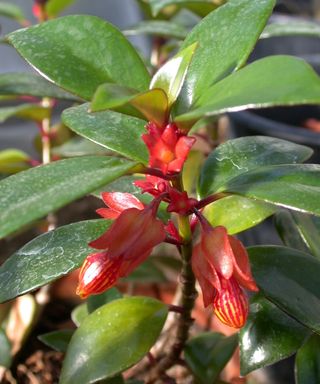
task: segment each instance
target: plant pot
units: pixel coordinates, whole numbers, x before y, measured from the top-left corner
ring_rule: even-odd
[[[320,107],[316,106],[299,106],[297,107],[281,107],[234,113],[229,115],[232,130],[235,136],[263,135],[275,137],[283,139],[311,147],[315,151],[311,159],[314,162],[320,162],[320,133],[311,131],[303,126],[306,121],[311,118],[320,120]]]
[[[279,107],[248,111],[229,114],[232,129],[235,136],[262,135],[271,136],[284,139],[308,146],[314,149],[315,153],[311,160],[318,162],[320,161],[320,133],[313,131],[304,127],[307,120],[312,118],[320,121],[320,107],[316,106],[298,106],[296,107]],[[267,56],[283,54],[298,56],[305,60],[320,74],[320,38],[301,36],[286,36],[263,39],[259,41],[249,59],[249,62],[257,60]],[[302,19],[294,17],[277,15],[271,19],[273,22],[282,23],[294,22]]]

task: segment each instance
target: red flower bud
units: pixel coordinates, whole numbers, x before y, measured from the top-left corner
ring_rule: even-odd
[[[192,267],[196,277],[198,279],[203,295],[204,305],[206,307],[212,304],[217,315],[224,323],[237,328],[243,325],[247,317],[248,305],[247,299],[241,287],[245,288],[252,291],[259,291],[251,274],[248,256],[246,250],[240,241],[233,237],[228,235],[226,230],[223,226],[213,228],[208,225],[205,225],[199,242],[194,247],[192,257]]]
[[[126,209],[115,220],[111,227],[101,236],[89,244],[93,247],[104,251],[102,252],[89,255],[82,266],[79,276],[79,282],[77,293],[84,298],[91,294],[95,294],[100,293],[114,285],[118,278],[126,276],[149,256],[154,246],[160,243],[165,239],[166,235],[163,223],[155,217],[158,201],[153,201],[150,205],[142,210],[135,208]]]
[[[221,322],[231,327],[235,328],[239,328],[243,327],[246,321],[249,309],[248,300],[245,294],[239,285],[239,283],[232,277],[228,280],[226,279],[222,280],[222,287],[220,292],[217,291],[213,300],[213,308],[215,313]]]

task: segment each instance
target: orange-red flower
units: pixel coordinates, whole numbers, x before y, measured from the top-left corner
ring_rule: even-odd
[[[93,247],[104,251],[89,255],[82,266],[79,276],[79,283],[77,292],[83,299],[89,295],[99,293],[109,288],[115,284],[118,278],[126,276],[149,256],[154,246],[160,243],[165,239],[166,235],[163,223],[155,217],[158,201],[153,201],[150,205],[142,210],[135,208],[130,208],[123,211],[114,222],[110,228],[100,237],[89,244]]]
[[[158,127],[155,123],[149,122],[146,126],[148,133],[141,136],[149,151],[149,166],[161,170],[163,174],[180,172],[192,146],[196,140],[194,137],[188,136],[181,132],[174,123],[170,123],[163,127]]]
[[[194,246],[192,257],[192,267],[196,277],[198,279],[203,295],[204,305],[206,307],[212,304],[216,314],[222,322],[232,327],[239,328],[243,326],[246,320],[248,312],[248,300],[243,290],[243,288],[253,291],[259,291],[251,273],[248,256],[246,250],[240,241],[233,237],[228,235],[226,228],[220,226],[213,228],[208,225],[204,225],[200,241]]]
[[[169,191],[170,203],[167,208],[168,213],[169,212],[175,212],[182,215],[185,215],[191,212],[192,212],[193,208],[195,208],[198,203],[198,201],[197,200],[193,198],[189,198],[187,192],[185,191],[181,192],[174,188],[170,188]]]

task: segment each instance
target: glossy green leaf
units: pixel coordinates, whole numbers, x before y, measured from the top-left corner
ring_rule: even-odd
[[[111,288],[106,291],[100,294],[96,295],[91,295],[87,300],[87,304],[88,312],[91,313],[100,307],[115,300],[122,298],[122,293],[116,288]]]
[[[32,240],[14,254],[4,263],[0,266],[0,302],[4,302],[35,289],[71,272],[80,266],[87,255],[94,251],[88,245],[88,243],[99,236],[110,226],[111,222],[106,220],[94,220],[80,222],[61,227],[57,229],[44,234]]]
[[[197,43],[194,43],[180,51],[172,58],[165,63],[155,74],[152,79],[150,84],[150,88],[158,88],[163,89],[168,97],[169,109],[178,97],[184,82],[188,69],[197,46]]]
[[[201,197],[205,197],[211,193],[223,190],[226,183],[234,178],[251,170],[267,165],[287,164],[298,163],[305,161],[311,156],[313,152],[310,148],[279,139],[263,136],[250,136],[227,141],[215,149],[209,156],[202,170],[199,182],[199,193]]]
[[[187,74],[180,96],[177,111],[180,114],[189,110],[190,108],[208,88],[221,79],[244,65],[267,21],[272,11],[275,1],[273,0],[262,0],[258,2],[250,0],[229,0],[226,4],[220,7],[202,20],[190,33],[184,41],[182,48],[183,49],[197,42],[198,46]]]
[[[26,19],[24,14],[21,8],[15,4],[14,4],[7,2],[1,1],[0,4],[0,15],[3,16],[13,19],[19,22],[25,22]]]
[[[240,360],[241,374],[246,375],[256,369],[270,365],[294,354],[300,347],[306,338],[310,335],[311,331],[295,320],[269,301],[260,295],[257,295],[251,299],[250,311],[249,316],[245,325],[240,331],[239,337],[240,351]]]
[[[74,308],[71,313],[71,318],[74,324],[78,327],[80,326],[83,321],[88,315],[89,314],[88,310],[87,303],[82,303]]]
[[[71,15],[46,22],[29,28],[16,31],[8,35],[8,40],[27,61],[41,74],[59,86],[85,99],[90,100],[99,85],[108,82],[112,82],[138,89],[142,91],[148,89],[149,75],[141,59],[135,50],[118,29],[103,20],[93,16],[81,15]]]
[[[259,247],[253,247],[248,249],[253,275],[263,295],[301,323],[320,334],[320,294],[319,285],[320,261],[313,257],[307,254],[290,248],[273,246],[261,246]]]
[[[201,168],[202,165],[205,159],[204,153],[200,151],[193,151],[191,150],[185,163],[183,169],[182,177],[184,188],[190,196],[195,192],[195,191]]]
[[[73,157],[77,156],[96,155],[110,155],[111,151],[91,141],[78,136],[76,136],[59,146],[52,149],[52,154],[57,155],[61,157]]]
[[[147,21],[142,21],[135,25],[123,31],[123,33],[127,36],[142,34],[147,34],[169,38],[184,39],[189,31],[183,26],[173,22],[174,21],[156,20],[149,20]]]
[[[296,356],[295,368],[296,384],[318,384],[320,381],[320,336],[316,335],[312,335],[307,341],[303,347],[299,350]]]
[[[168,120],[169,109],[168,111],[169,101],[167,94],[161,89],[152,89],[148,91],[140,94],[133,98],[130,102],[130,104],[139,110],[145,117],[148,121],[153,121],[162,127]]]
[[[239,196],[234,195],[220,199],[206,207],[203,212],[204,215],[213,226],[217,226],[221,225],[227,228],[229,234],[236,234],[252,227],[258,224],[265,219],[275,213],[276,209],[273,205],[271,205],[259,202]]]
[[[210,0],[149,0],[148,2],[150,6],[153,16],[157,16],[160,11],[161,11],[168,6],[173,5],[185,7],[191,7],[195,5],[197,5],[200,7],[204,7],[207,5],[209,5],[211,10],[215,9],[219,3],[219,1],[212,2],[214,1]]]
[[[96,310],[85,319],[72,338],[64,363],[60,380],[60,384],[67,384],[76,382],[91,383],[114,376],[136,363],[148,352],[159,336],[167,316],[167,306],[154,299],[142,297],[129,297],[116,300]]]
[[[320,187],[320,165],[306,164],[302,165],[298,164],[291,165],[285,165],[262,167],[258,169],[239,176],[226,184],[225,191],[242,195],[254,199],[277,205],[283,207],[313,214],[320,216],[320,203],[319,199]]]
[[[120,112],[135,115],[135,114],[125,110],[122,111],[119,107],[127,106],[128,103],[142,113],[142,117],[145,117],[146,120],[150,120],[155,122],[161,126],[165,124],[168,119],[168,100],[165,92],[161,89],[154,89],[141,93],[129,88],[110,83],[99,86],[93,98],[91,105],[91,111],[95,112],[98,111],[102,111],[108,109],[115,109]]]
[[[47,165],[36,167],[9,177],[0,182],[0,237],[4,237],[27,224],[43,216],[100,187],[130,171],[135,164],[119,158],[91,156],[58,161]]]
[[[11,364],[12,360],[11,353],[11,344],[5,332],[1,327],[0,329],[0,366],[3,367],[9,368]]]
[[[45,6],[46,12],[47,12],[49,16],[53,17],[57,16],[66,8],[73,4],[76,0],[48,0]]]
[[[93,113],[88,113],[88,103],[83,105],[65,110],[62,115],[63,122],[75,132],[80,135],[90,140],[122,155],[126,157],[146,163],[148,160],[148,153],[146,147],[142,141],[141,136],[145,131],[144,127],[145,121],[113,111],[108,111]]]
[[[137,90],[120,85],[111,83],[106,83],[99,86],[96,91],[93,97],[92,101],[90,105],[90,111],[94,112],[101,111],[108,109],[112,109],[123,105],[127,103],[135,97],[139,93]]]
[[[115,288],[111,288],[106,291],[100,294],[96,295],[90,295],[86,302],[75,307],[71,313],[71,319],[78,328],[80,326],[86,317],[100,307],[114,300],[122,298],[122,293]]]
[[[265,58],[257,61],[237,72],[232,74],[206,90],[199,97],[195,104],[195,109],[187,113],[176,118],[176,122],[183,127],[185,122],[189,125],[201,118],[211,116],[216,116],[228,112],[234,112],[250,108],[262,108],[276,106],[288,106],[300,104],[319,104],[320,100],[320,78],[314,71],[310,65],[300,59],[289,56],[282,56],[278,55]]]
[[[24,152],[17,149],[6,149],[2,151],[0,151],[0,173],[8,174],[12,174],[26,169],[30,167],[31,166],[27,163],[30,159],[29,155]]]
[[[299,36],[316,37],[320,37],[320,27],[319,23],[308,21],[294,21],[290,20],[290,21],[286,20],[286,22],[280,23],[272,23],[267,25],[260,37],[261,38],[265,38],[285,36]]]
[[[74,101],[80,100],[78,98],[66,92],[39,76],[31,73],[6,73],[4,74],[0,74],[0,95],[19,95],[23,96],[25,95],[39,97],[50,97],[58,99],[62,99]]]
[[[70,329],[66,329],[64,330],[60,330],[47,333],[38,336],[38,339],[46,345],[55,350],[56,351],[62,352],[66,352],[69,343],[74,332],[74,330]]]
[[[275,215],[275,225],[282,240],[286,246],[309,253],[320,259],[320,231],[317,227],[312,216],[296,212],[282,210]]]
[[[223,368],[227,364],[234,352],[238,344],[238,338],[236,334],[229,337],[226,337],[219,333],[207,332],[199,335],[189,340],[188,341],[184,350],[185,356],[185,360],[197,379],[202,384],[206,384],[215,382]]]
[[[47,117],[49,117],[50,113],[49,109],[36,104],[26,103],[17,106],[7,107],[0,107],[0,123],[4,122],[8,119],[14,117],[18,117],[24,119],[28,119],[38,121],[40,121]]]

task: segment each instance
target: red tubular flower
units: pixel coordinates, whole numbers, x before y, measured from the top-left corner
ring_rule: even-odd
[[[180,172],[192,146],[196,139],[193,137],[188,136],[181,132],[174,123],[170,123],[162,129],[150,121],[146,126],[148,133],[141,136],[148,148],[150,157],[149,160],[149,166],[161,170],[163,174]]]
[[[196,244],[193,250],[192,261],[192,267],[201,287],[205,308],[212,303],[215,312],[219,319],[224,323],[232,327],[239,328],[243,326],[246,320],[248,312],[248,301],[243,288],[253,291],[259,291],[251,273],[248,256],[246,250],[240,241],[233,237],[228,235],[226,228],[221,226],[213,228],[205,224],[200,241]]]
[[[114,219],[118,217],[120,213],[127,209],[132,208],[136,208],[140,210],[144,209],[144,205],[133,195],[129,193],[117,192],[102,192],[102,198],[104,202],[109,208],[100,208],[96,210],[99,215],[106,219]]]
[[[135,208],[126,209],[119,216],[105,233],[97,239],[89,243],[93,248],[104,250],[102,252],[89,255],[82,266],[79,276],[79,283],[77,292],[83,299],[89,295],[100,293],[114,285],[118,278],[126,276],[149,256],[154,246],[160,243],[165,239],[166,235],[163,223],[155,217],[158,201],[153,201],[150,205],[142,210]]]

